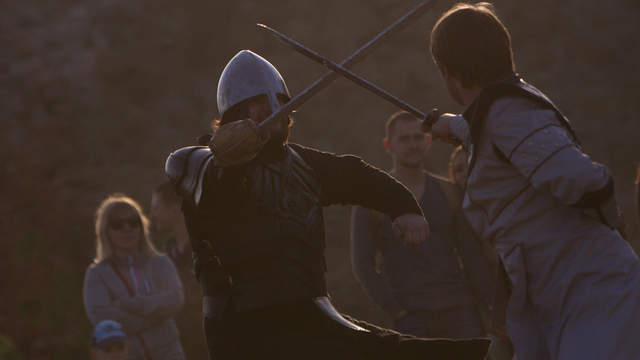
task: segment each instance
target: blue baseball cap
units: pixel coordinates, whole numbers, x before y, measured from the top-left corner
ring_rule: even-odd
[[[122,330],[122,326],[117,322],[110,320],[104,320],[96,325],[91,335],[91,347],[94,347],[100,349],[110,344],[115,343],[127,343],[127,337]]]

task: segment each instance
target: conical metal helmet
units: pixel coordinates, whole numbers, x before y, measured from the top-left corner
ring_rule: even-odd
[[[270,102],[272,111],[276,111],[280,106],[277,98],[277,94],[283,95],[290,100],[290,96],[286,85],[282,77],[275,67],[262,57],[248,50],[241,51],[232,58],[223,71],[218,84],[217,93],[217,100],[219,112],[222,120],[225,121],[225,115],[230,108],[243,101],[258,95],[266,94]]]

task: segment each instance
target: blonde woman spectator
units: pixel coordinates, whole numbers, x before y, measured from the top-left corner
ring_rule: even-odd
[[[95,229],[96,233],[96,257],[93,264],[89,266],[85,275],[83,294],[85,309],[90,320],[95,325],[106,319],[114,320],[121,324],[130,344],[129,359],[178,360],[184,359],[183,349],[179,341],[179,334],[173,318],[183,306],[183,298],[182,287],[174,266],[169,258],[158,253],[149,239],[149,222],[136,201],[122,194],[114,194],[103,201],[96,213]]]

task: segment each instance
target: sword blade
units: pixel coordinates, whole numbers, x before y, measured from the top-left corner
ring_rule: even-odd
[[[437,2],[437,0],[427,0],[418,5],[351,55],[340,64],[342,68],[349,69],[362,60],[385,43],[389,39],[407,27],[431,9]],[[284,118],[339,77],[340,75],[334,71],[330,71],[306,89],[299,93],[298,95],[281,107],[261,123],[258,127],[263,131],[267,129],[280,120]],[[256,24],[260,28],[267,28],[261,24]]]
[[[425,115],[422,112],[371,83],[325,57],[298,43],[273,29],[263,26],[262,28],[268,31],[273,36],[281,42],[298,52],[342,76],[346,78],[386,100],[396,105],[402,109],[424,120]]]

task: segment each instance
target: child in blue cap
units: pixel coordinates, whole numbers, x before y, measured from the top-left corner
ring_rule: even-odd
[[[97,324],[91,335],[91,358],[94,360],[126,360],[129,354],[129,347],[127,337],[122,330],[122,326],[117,322],[110,320],[104,320]]]

